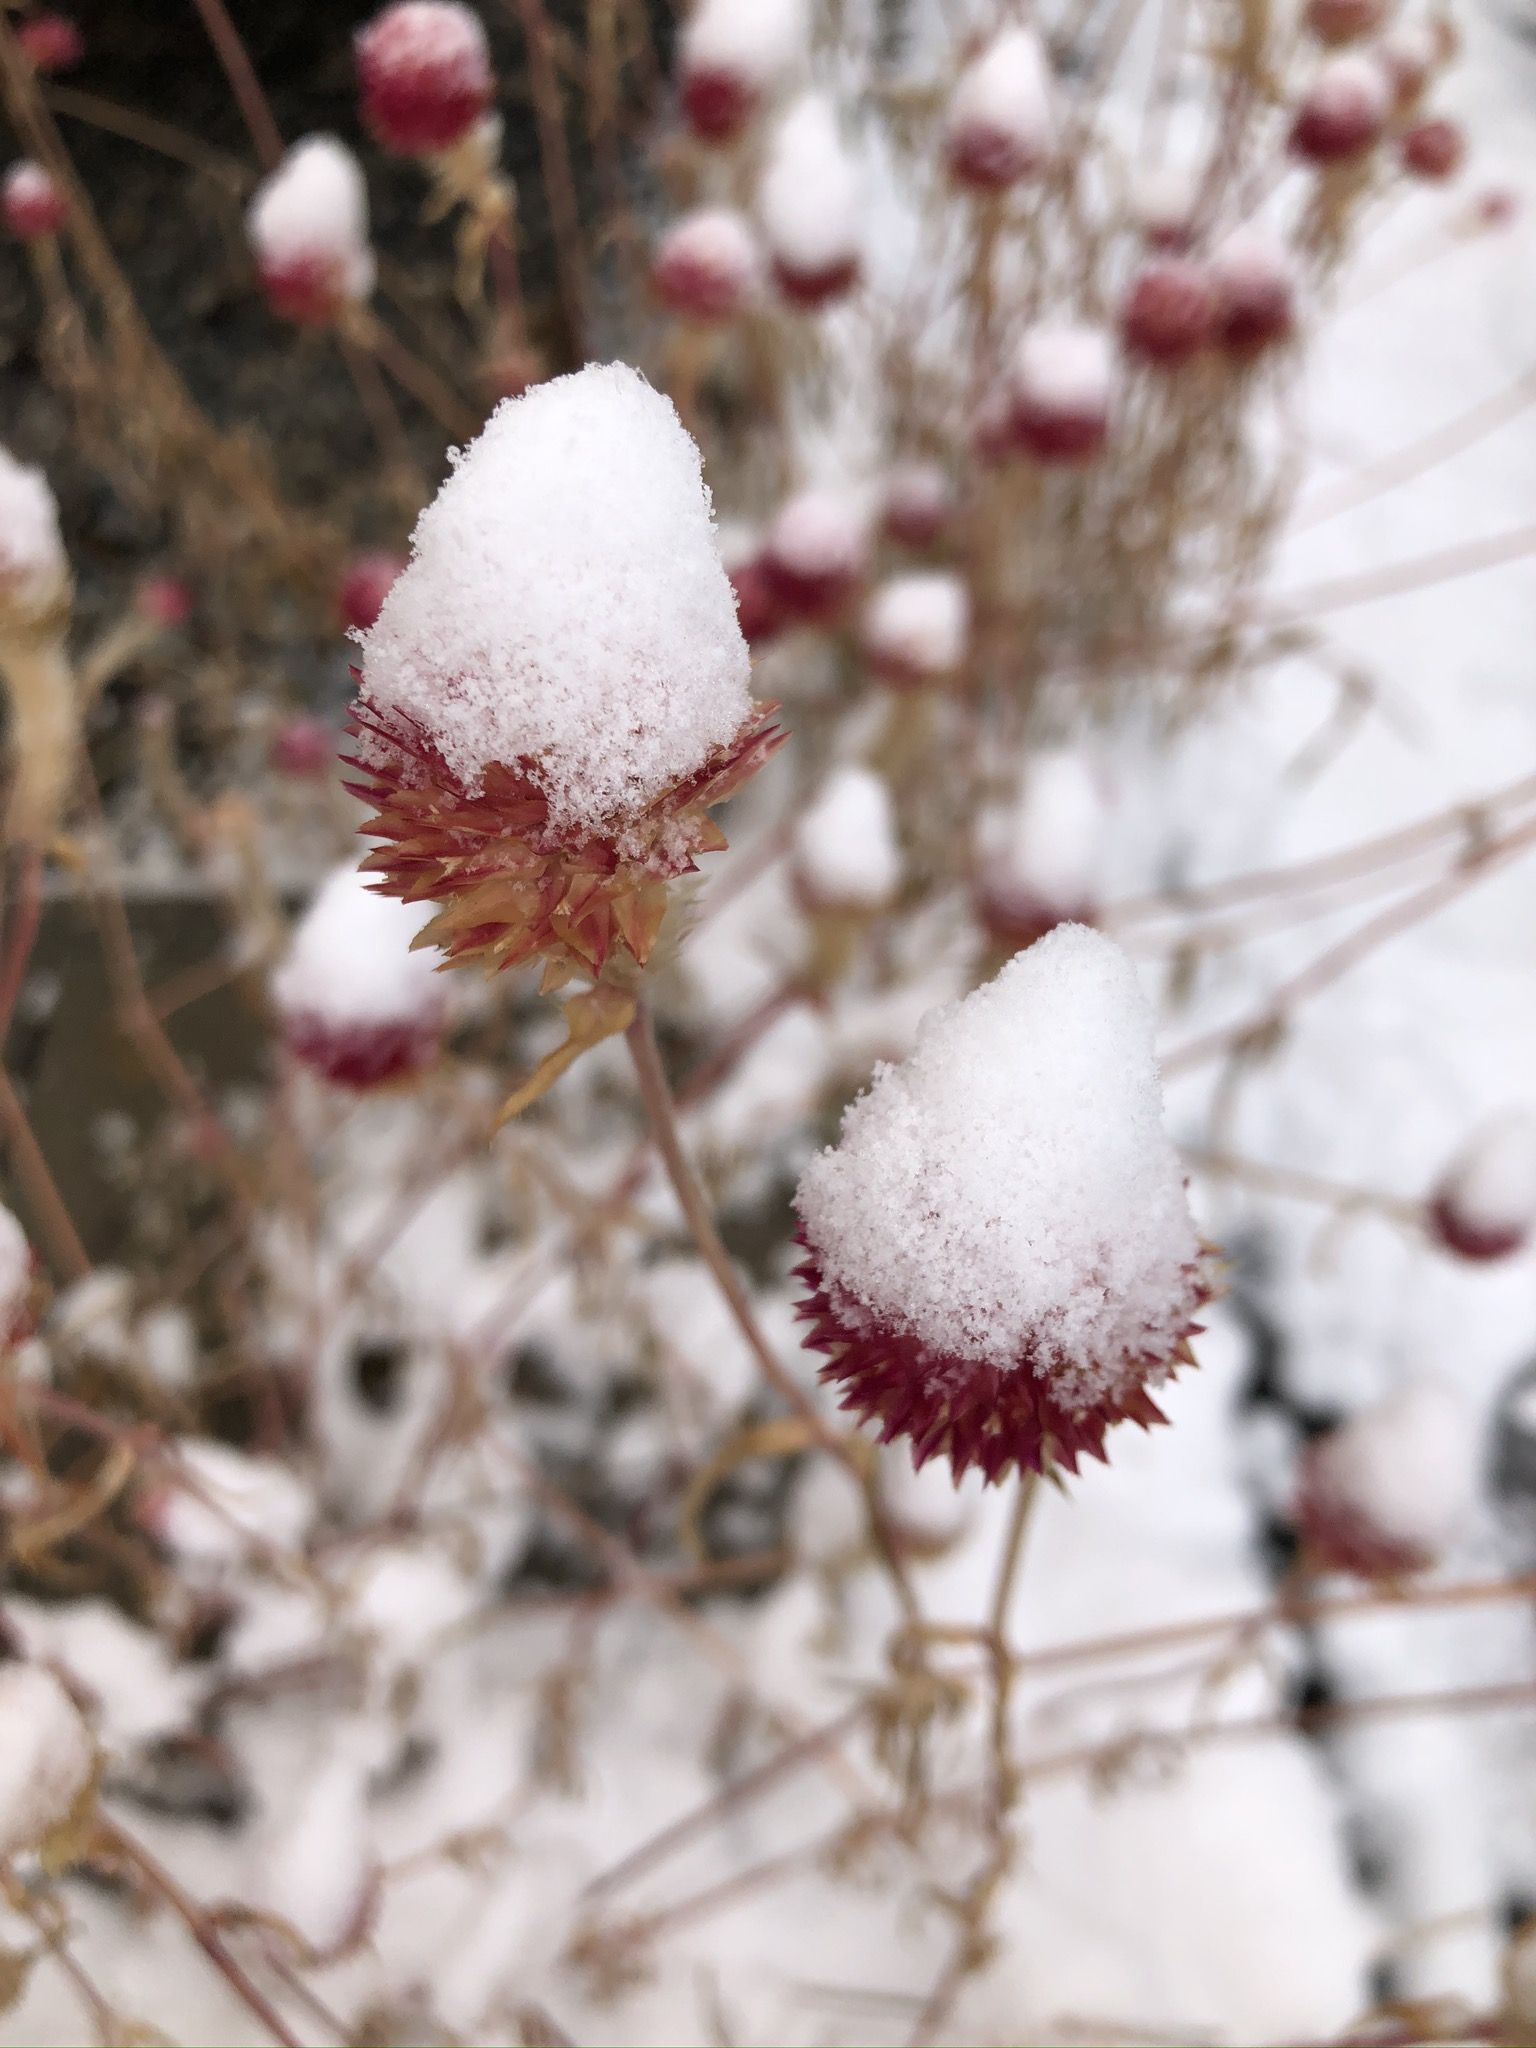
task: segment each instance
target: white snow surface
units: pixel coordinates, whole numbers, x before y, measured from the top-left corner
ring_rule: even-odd
[[[976,831],[976,858],[979,877],[987,890],[1005,904],[1013,900],[1068,914],[1082,912],[1095,902],[1101,889],[1107,827],[1105,779],[1100,766],[1081,749],[1039,749],[1026,761],[1013,801],[979,816]]]
[[[1098,412],[1109,405],[1115,382],[1115,352],[1113,339],[1106,329],[1080,324],[1041,323],[1028,330],[1020,339],[1011,364],[1011,380],[1018,395],[1040,409],[1068,414]]]
[[[258,188],[247,213],[248,234],[260,264],[278,267],[312,260],[333,276],[344,296],[361,302],[372,292],[376,264],[369,244],[367,194],[363,173],[354,153],[332,135],[309,136],[294,145]]]
[[[798,879],[810,900],[820,907],[875,911],[889,905],[900,887],[902,864],[888,784],[871,769],[847,764],[834,771],[796,821],[793,854]]]
[[[0,1342],[8,1330],[13,1329],[25,1306],[31,1282],[32,1270],[31,1254],[25,1231],[12,1211],[0,1204]]]
[[[1008,963],[990,983],[927,1019],[907,1060],[878,1068],[868,1091],[847,1112],[838,1144],[813,1159],[798,1185],[797,1208],[827,1278],[860,1319],[906,1331],[931,1350],[1012,1369],[1033,1350],[1068,1404],[1084,1406],[1140,1369],[1142,1357],[1167,1358],[1190,1319],[1189,1274],[1198,1252],[1177,1156],[1164,1131],[1149,1006],[1129,961],[1112,942],[1082,926],[1062,925]]]
[[[412,941],[432,914],[432,905],[407,904],[369,887],[368,878],[350,861],[333,869],[295,925],[287,953],[273,976],[273,997],[285,1017],[317,1017],[334,1026],[391,1024],[430,1019],[445,1006],[445,987],[431,950],[412,950]]]
[[[20,463],[0,446],[0,606],[11,605],[26,612],[47,605],[60,595],[67,584],[69,569],[59,529],[57,502],[43,470]]]
[[[771,253],[793,271],[813,273],[858,257],[862,243],[863,180],[844,137],[833,102],[821,93],[805,93],[784,111],[773,128],[756,201],[765,239]]]
[[[409,561],[362,642],[365,693],[380,710],[403,712],[426,728],[453,774],[475,791],[488,763],[523,761],[548,799],[552,828],[619,833],[671,785],[690,776],[741,728],[750,710],[748,656],[716,538],[697,448],[670,404],[633,369],[610,363],[553,380],[500,405],[417,522]]]
[[[865,565],[868,542],[868,523],[862,507],[850,493],[812,485],[789,498],[776,513],[765,536],[765,551],[794,572],[810,576],[834,575],[857,576]]]
[[[1457,1153],[1440,1184],[1439,1195],[1462,1221],[1479,1231],[1536,1231],[1536,1111],[1523,1107],[1496,1116],[1479,1129]]]
[[[687,70],[717,70],[734,74],[760,91],[783,80],[807,56],[810,38],[810,11],[808,0],[699,0],[683,27],[680,40],[682,66]]]
[[[1467,1402],[1442,1385],[1417,1381],[1390,1394],[1349,1419],[1313,1447],[1307,1470],[1328,1501],[1360,1517],[1373,1532],[1437,1557],[1469,1524],[1477,1489],[1479,1443]]]
[[[94,1751],[89,1731],[63,1685],[53,1673],[33,1664],[9,1662],[0,1665],[0,1860],[32,1847],[66,1819],[90,1777]]]

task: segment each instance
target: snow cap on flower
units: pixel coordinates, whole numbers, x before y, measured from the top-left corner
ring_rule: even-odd
[[[451,148],[472,130],[493,98],[494,81],[484,26],[474,10],[453,0],[396,0],[356,34],[355,51],[363,123],[382,145],[405,155],[432,154]]]
[[[1129,207],[1131,218],[1144,240],[1155,248],[1180,252],[1190,245],[1199,211],[1200,181],[1189,167],[1167,164],[1138,169],[1130,194]]]
[[[1477,1436],[1465,1407],[1447,1388],[1418,1382],[1374,1404],[1308,1445],[1303,1457],[1294,1511],[1298,1530],[1314,1564],[1367,1577],[1394,1576],[1431,1567],[1464,1528],[1474,1505],[1477,1480]]]
[[[57,502],[42,470],[19,463],[0,446],[0,620],[9,619],[20,625],[39,622],[65,602],[69,585],[69,566],[59,531]]]
[[[734,141],[770,94],[802,62],[808,50],[810,24],[807,0],[700,0],[682,30],[680,40],[680,96],[686,120],[698,139],[715,145]]]
[[[895,687],[917,687],[951,678],[966,659],[969,622],[969,602],[965,583],[949,570],[911,571],[887,578],[871,593],[860,623],[860,645],[873,673]]]
[[[1109,940],[1081,926],[1064,925],[1009,962],[990,983],[927,1017],[907,1060],[877,1068],[870,1088],[846,1113],[839,1142],[810,1163],[797,1190],[812,1345],[828,1354],[824,1376],[843,1385],[842,1405],[881,1425],[882,1440],[910,1436],[915,1462],[944,1454],[958,1473],[975,1464],[987,1477],[1102,1455],[1104,1434],[1114,1422],[1163,1420],[1150,1394],[1186,1358],[1196,1312],[1210,1291],[1206,1257],[1190,1218],[1179,1159],[1163,1128],[1151,1013],[1128,958]]]
[[[827,623],[839,615],[868,567],[868,526],[863,510],[853,498],[836,490],[812,486],[795,494],[778,511],[765,536],[762,564],[782,611],[809,623]]]
[[[857,280],[862,262],[862,182],[843,138],[833,103],[822,94],[806,93],[785,111],[775,126],[758,195],[758,208],[775,280],[784,296],[798,306],[815,309],[843,296]]]
[[[947,472],[936,463],[915,460],[896,463],[885,475],[882,497],[882,526],[886,537],[897,545],[916,552],[927,551],[943,537],[955,514],[955,491]]]
[[[91,1781],[95,1749],[89,1731],[68,1692],[53,1673],[36,1664],[9,1662],[0,1665],[0,1862],[36,1846],[67,1820]]]
[[[1051,76],[1044,47],[1032,29],[1013,25],[1000,31],[966,66],[957,83],[948,108],[946,146],[950,171],[957,181],[980,191],[998,192],[1046,168],[1055,149],[1056,127]]]
[[[347,862],[332,871],[299,921],[273,981],[273,997],[281,1019],[284,1042],[296,1059],[340,1085],[363,1089],[397,1081],[421,1071],[437,1058],[446,1021],[445,994],[431,954],[412,947],[428,913],[375,892],[355,866]]]
[[[1228,355],[1242,359],[1254,357],[1289,339],[1295,329],[1298,282],[1295,263],[1284,243],[1258,225],[1235,229],[1212,253],[1210,270],[1216,293],[1216,332],[1218,344]]]
[[[850,764],[835,768],[795,825],[792,854],[795,881],[802,899],[814,910],[877,911],[890,905],[901,883],[901,860],[890,793],[883,779],[867,767]]]
[[[35,1263],[24,1229],[10,1209],[0,1204],[0,1352],[30,1335],[32,1324],[32,1292]]]
[[[1444,1248],[1472,1261],[1489,1261],[1506,1257],[1526,1246],[1536,1234],[1536,1112],[1523,1109],[1506,1113],[1477,1131],[1449,1164],[1431,1198],[1428,1217],[1432,1233]]]
[[[979,919],[993,941],[1017,949],[1031,944],[1061,922],[1091,922],[1098,898],[1106,803],[1101,777],[1085,754],[1069,749],[1043,749],[1027,759],[1014,802],[984,813],[977,822],[975,850],[975,903]]]
[[[1023,334],[1009,370],[1010,429],[1016,442],[1039,463],[1072,465],[1092,460],[1101,450],[1106,437],[1115,383],[1114,343],[1106,329],[1084,325],[1040,323]]]
[[[707,812],[759,766],[774,743],[765,712],[749,698],[749,659],[715,534],[698,451],[670,403],[632,369],[612,363],[553,380],[501,405],[419,519],[409,561],[363,641],[356,790],[379,814],[364,830],[386,842],[366,863],[391,892],[444,905],[431,935],[451,956],[501,968],[538,955],[596,972],[616,941],[643,963],[664,911],[664,883],[725,842]]]
[[[316,134],[294,145],[259,187],[247,213],[248,230],[264,289],[275,310],[294,321],[320,324],[334,319],[350,304],[366,300],[373,288],[376,265],[369,245],[366,187],[357,159],[337,138]]]
[[[1347,161],[1361,155],[1380,139],[1391,111],[1394,87],[1386,67],[1374,54],[1349,51],[1326,60],[1318,69],[1296,108],[1288,141],[1292,152],[1308,161],[1325,165]]]
[[[48,171],[35,161],[23,159],[11,164],[0,183],[0,214],[9,233],[22,241],[57,233],[68,219],[68,206],[63,194]]]
[[[659,243],[652,263],[651,282],[656,295],[671,312],[700,324],[724,323],[738,314],[758,281],[761,260],[754,232],[744,216],[730,207],[707,207],[686,214],[670,228]]]

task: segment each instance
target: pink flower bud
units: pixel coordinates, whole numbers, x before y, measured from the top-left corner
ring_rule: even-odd
[[[1413,175],[1430,182],[1440,182],[1451,178],[1460,168],[1466,155],[1466,137],[1458,123],[1443,117],[1424,117],[1413,122],[1402,135],[1399,146],[1403,166]]]
[[[842,141],[832,104],[818,96],[806,95],[777,124],[759,193],[759,208],[774,279],[782,295],[797,307],[816,311],[845,296],[858,281],[862,267],[862,197],[859,177]]]
[[[726,146],[738,138],[785,76],[802,60],[808,43],[809,23],[805,0],[700,0],[682,29],[679,58],[679,97],[685,121],[698,140],[713,146]]]
[[[1009,384],[1011,432],[1014,442],[1039,464],[1071,467],[1093,461],[1100,454],[1107,436],[1114,383],[1114,351],[1108,332],[1094,326],[1038,325],[1024,334],[1011,366]]]
[[[757,281],[761,265],[756,242],[748,223],[739,213],[727,208],[708,208],[687,215],[667,232],[656,251],[651,274],[652,287],[662,304],[679,317],[703,325],[729,322],[741,311]]]
[[[1493,229],[1509,226],[1520,212],[1520,199],[1518,194],[1509,188],[1496,187],[1479,194],[1474,204],[1476,220],[1480,226]]]
[[[37,71],[45,75],[54,75],[74,69],[83,61],[86,53],[84,40],[76,23],[64,14],[43,11],[16,24],[15,33],[18,46]]]
[[[1455,1539],[1469,1515],[1475,1491],[1476,1438],[1464,1408],[1448,1391],[1434,1385],[1414,1385],[1377,1403],[1308,1445],[1302,1458],[1293,1515],[1308,1560],[1316,1566],[1369,1578],[1394,1577],[1430,1568]]]
[[[282,719],[272,735],[270,759],[275,772],[297,781],[320,782],[327,781],[338,764],[338,735],[328,723],[316,717],[301,714]]]
[[[477,13],[453,0],[396,0],[356,35],[355,50],[362,120],[382,146],[404,155],[429,155],[449,150],[467,136],[492,102],[494,83],[486,34]]]
[[[135,607],[141,615],[162,628],[173,629],[185,624],[192,611],[192,595],[184,580],[174,575],[165,574],[144,578],[135,592]]]
[[[1321,166],[1349,161],[1365,153],[1381,139],[1392,107],[1392,86],[1384,66],[1371,55],[1348,53],[1329,59],[1319,69],[1296,108],[1288,144],[1293,154]]]
[[[346,568],[337,596],[337,608],[345,628],[358,633],[373,627],[389,591],[406,565],[404,557],[390,550],[370,550],[355,556]]]
[[[1479,1130],[1453,1160],[1430,1198],[1428,1217],[1431,1233],[1446,1250],[1475,1262],[1499,1260],[1525,1248],[1536,1231],[1536,1114],[1518,1110]]]
[[[19,240],[29,240],[58,233],[68,219],[67,201],[49,173],[40,165],[30,160],[20,160],[10,166],[0,184],[0,208],[7,230]]]
[[[881,524],[886,537],[896,545],[917,552],[927,552],[944,537],[955,515],[954,489],[944,470],[934,463],[910,462],[895,465],[885,477]]]
[[[860,623],[860,647],[872,673],[893,688],[919,688],[949,681],[965,662],[968,637],[968,599],[964,583],[950,571],[915,571],[886,579],[871,595]]]
[[[1017,27],[1003,30],[967,66],[956,85],[947,116],[946,152],[950,171],[957,182],[979,192],[998,193],[1046,168],[1055,149],[1056,127],[1048,62],[1038,37],[1031,30]]]
[[[1120,333],[1127,355],[1167,368],[1185,363],[1208,347],[1213,337],[1217,313],[1217,294],[1207,266],[1187,256],[1169,255],[1147,261],[1132,279],[1120,310]]]
[[[295,145],[257,191],[248,213],[248,229],[264,289],[273,310],[300,324],[327,324],[372,292],[375,263],[368,243],[366,191],[360,169],[350,151],[332,137],[315,135]]]
[[[1307,0],[1304,12],[1305,26],[1317,40],[1334,47],[1356,42],[1374,34],[1381,27],[1388,11],[1388,0]]]
[[[826,625],[839,618],[868,569],[866,525],[858,510],[844,498],[827,490],[811,489],[797,494],[780,509],[766,536],[762,560],[771,593],[785,616],[804,623]]]
[[[1237,229],[1215,252],[1211,260],[1211,273],[1216,292],[1216,329],[1219,345],[1230,355],[1248,360],[1290,339],[1296,324],[1296,272],[1285,246],[1260,228]]]

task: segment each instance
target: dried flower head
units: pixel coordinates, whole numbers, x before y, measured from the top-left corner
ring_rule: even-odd
[[[18,47],[38,72],[51,76],[74,69],[85,59],[86,46],[79,27],[70,17],[58,12],[44,11],[31,16],[16,25],[15,34]]]
[[[813,487],[795,494],[780,508],[765,537],[761,561],[772,594],[782,615],[809,624],[830,624],[841,616],[868,569],[868,533],[863,513],[851,499],[837,491]]]
[[[1321,166],[1350,161],[1365,153],[1382,138],[1393,104],[1393,87],[1385,66],[1374,54],[1350,52],[1328,59],[1316,72],[1296,108],[1288,143],[1293,154]]]
[[[346,566],[336,599],[338,613],[344,626],[352,632],[366,632],[376,621],[386,596],[406,566],[405,557],[388,550],[368,550],[354,557]]]
[[[1536,1113],[1516,1110],[1493,1121],[1474,1134],[1449,1165],[1429,1201],[1428,1217],[1431,1234],[1445,1249],[1476,1263],[1503,1259],[1524,1248],[1536,1233]]]
[[[934,462],[910,461],[894,465],[884,479],[881,515],[882,532],[891,543],[919,554],[931,549],[948,533],[956,514],[955,490],[946,471]]]
[[[701,0],[688,17],[680,38],[679,94],[684,117],[697,139],[721,147],[737,139],[771,94],[805,56],[809,41],[809,16],[806,0]]]
[[[385,147],[405,155],[430,155],[451,149],[471,132],[493,99],[494,80],[485,30],[476,12],[454,0],[398,0],[370,21],[356,36],[355,51],[362,119],[372,135]]]
[[[767,711],[750,700],[748,657],[714,532],[697,449],[670,405],[632,369],[608,364],[549,382],[499,408],[416,525],[411,559],[365,638],[352,787],[375,812],[364,831],[383,842],[364,864],[387,893],[440,906],[420,941],[494,971],[542,957],[546,987],[602,971],[611,956],[646,962],[665,911],[667,884],[725,841],[708,813],[760,766],[777,741]]]
[[[1425,116],[1412,122],[1399,139],[1399,149],[1404,168],[1412,175],[1429,182],[1442,182],[1454,176],[1462,166],[1466,155],[1466,134],[1457,122],[1445,117]]]
[[[1217,290],[1207,265],[1191,257],[1168,253],[1142,264],[1130,281],[1120,309],[1120,335],[1127,355],[1167,369],[1185,363],[1205,350],[1214,339],[1218,310]]]
[[[859,625],[860,647],[872,673],[893,688],[917,688],[945,682],[960,670],[966,659],[969,628],[969,602],[965,582],[953,572],[939,570],[912,571],[887,578],[871,593]]]
[[[1227,355],[1242,360],[1257,358],[1293,337],[1296,326],[1297,277],[1294,263],[1283,243],[1259,227],[1236,229],[1215,251],[1209,264],[1216,295],[1216,333],[1219,346]]]
[[[367,195],[361,170],[353,154],[334,137],[317,134],[294,145],[257,191],[248,212],[248,230],[264,291],[275,312],[300,324],[328,324],[371,294],[376,269],[368,240]]]
[[[996,194],[1047,168],[1056,148],[1056,121],[1051,73],[1043,45],[1034,31],[1016,25],[1000,32],[967,65],[956,84],[947,115],[946,152],[950,171],[957,183],[980,192]]]
[[[332,871],[297,924],[287,953],[274,976],[272,990],[286,1048],[294,1058],[336,1085],[362,1091],[413,1078],[437,1060],[446,1024],[445,994],[430,954],[412,950],[427,913],[375,893],[350,862]]]
[[[1085,755],[1065,748],[1039,751],[1027,760],[1014,802],[983,813],[976,823],[973,900],[978,920],[993,944],[1015,951],[1030,945],[1061,923],[1093,923],[1099,895],[1106,806],[1102,777]]]
[[[661,304],[679,317],[705,326],[728,322],[739,314],[757,283],[762,265],[754,233],[745,217],[730,208],[700,208],[677,221],[662,238],[652,263],[651,284]]]
[[[1468,1521],[1476,1486],[1476,1438],[1464,1406],[1442,1387],[1417,1383],[1375,1404],[1306,1446],[1292,1514],[1309,1560],[1315,1566],[1370,1578],[1399,1576],[1433,1566]]]
[[[1093,461],[1102,451],[1108,432],[1115,379],[1114,346],[1106,330],[1085,326],[1041,324],[1028,330],[1021,339],[1009,372],[1007,429],[1012,442],[1037,463],[1048,466],[1073,466]]]
[[[52,177],[40,164],[24,159],[11,164],[0,184],[0,212],[8,232],[18,239],[27,240],[58,233],[68,219],[67,201]]]
[[[863,221],[861,180],[841,135],[834,105],[821,94],[806,94],[785,112],[775,127],[758,196],[758,207],[774,279],[783,297],[798,308],[815,311],[845,297],[859,279],[862,267]]]
[[[991,1480],[1010,1470],[1075,1469],[1084,1453],[1103,1458],[1105,1434],[1116,1421],[1161,1422],[1152,1392],[1185,1360],[1198,1309],[1211,1293],[1210,1259],[1190,1220],[1178,1158],[1163,1129],[1150,1012],[1128,959],[1105,937],[1069,924],[1013,959],[991,983],[927,1018],[906,1061],[878,1068],[870,1088],[846,1114],[839,1143],[810,1163],[797,1192],[810,1345],[828,1355],[822,1376],[842,1386],[842,1405],[880,1427],[881,1441],[910,1437],[914,1463],[944,1455],[958,1474],[974,1464]]]

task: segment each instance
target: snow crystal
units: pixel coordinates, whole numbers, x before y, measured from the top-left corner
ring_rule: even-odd
[[[82,1718],[59,1679],[39,1666],[14,1662],[0,1665],[0,1860],[33,1846],[67,1818],[91,1776],[94,1746]]]
[[[1070,749],[1047,749],[1032,755],[1024,770],[1015,804],[986,814],[977,823],[977,858],[984,889],[1005,905],[1017,902],[1069,914],[1082,912],[1097,898],[1105,798],[1096,772],[1085,756]]]
[[[297,924],[287,954],[273,978],[273,997],[285,1017],[318,1017],[333,1026],[382,1024],[412,1021],[439,1012],[445,999],[432,952],[411,950],[413,938],[433,913],[431,905],[409,904],[376,893],[356,866],[346,862],[331,872]]]
[[[369,245],[366,186],[360,166],[351,151],[332,135],[315,135],[296,143],[258,189],[247,214],[250,240],[262,267],[283,270],[310,264],[325,272],[344,298],[364,300],[373,288],[375,265]]]
[[[810,18],[807,0],[700,0],[681,34],[683,69],[730,72],[763,89],[791,71],[806,55],[810,38]]]
[[[19,463],[0,446],[0,603],[30,611],[45,607],[61,595],[68,579],[68,565],[59,531],[57,503],[43,471]]]
[[[1029,329],[1020,340],[1013,364],[1013,383],[1019,395],[1036,407],[1061,413],[1098,412],[1108,404],[1114,385],[1114,346],[1110,334],[1100,327],[1067,324],[1041,324]]]
[[[850,1310],[893,1325],[937,1351],[1010,1369],[1028,1352],[1053,1359],[1053,1380],[1063,1400],[1086,1406],[1116,1383],[1120,1361],[1172,1351],[1189,1317],[1187,1270],[1199,1255],[1177,1155],[1163,1131],[1151,1012],[1127,958],[1109,939],[1078,925],[1063,925],[1008,963],[991,983],[924,1019],[913,1054],[899,1065],[878,1067],[870,1088],[846,1113],[839,1143],[812,1161],[800,1183],[796,1204],[825,1274]]]
[[[379,710],[403,712],[427,729],[451,772],[473,791],[490,762],[524,762],[548,799],[553,823],[596,830],[626,822],[735,735],[749,713],[749,659],[718,550],[698,451],[668,402],[632,369],[612,363],[553,380],[501,405],[417,523],[410,560],[363,641],[365,694]]]
[[[968,638],[969,608],[966,587],[959,577],[948,571],[917,571],[888,578],[871,595],[861,621],[861,643],[871,660],[922,679],[949,676],[963,664]]]
[[[1454,1160],[1441,1185],[1440,1198],[1466,1227],[1495,1236],[1507,1233],[1524,1235],[1536,1229],[1536,1113],[1519,1109],[1497,1119],[1480,1130]]]
[[[1465,1404],[1441,1386],[1421,1382],[1403,1389],[1353,1417],[1311,1448],[1310,1478],[1327,1500],[1359,1517],[1376,1535],[1436,1557],[1457,1534],[1469,1515],[1476,1493],[1478,1440]]]
[[[22,1323],[31,1283],[32,1263],[27,1237],[20,1223],[9,1209],[0,1204],[0,1343]]]
[[[1014,145],[1022,166],[1039,165],[1050,155],[1056,138],[1050,71],[1039,37],[1029,29],[1012,26],[995,37],[962,72],[949,106],[948,128],[952,139],[969,132],[984,132]]]
[[[813,905],[875,911],[891,903],[901,883],[901,861],[890,794],[884,781],[870,769],[847,764],[833,772],[795,826],[793,856],[798,881]]]
[[[758,206],[766,239],[773,255],[795,273],[823,273],[858,257],[860,252],[863,197],[858,172],[845,146],[832,102],[818,94],[805,94],[784,113],[774,130],[758,194]]]

